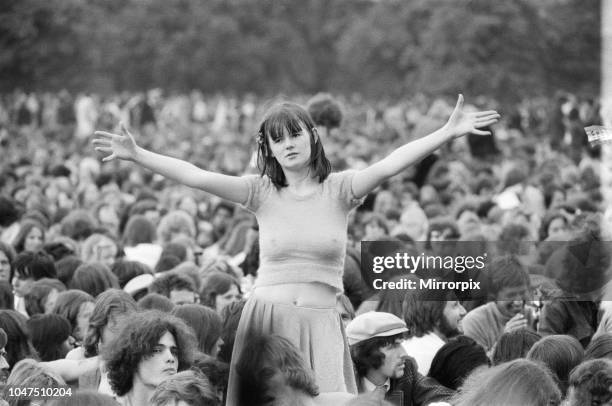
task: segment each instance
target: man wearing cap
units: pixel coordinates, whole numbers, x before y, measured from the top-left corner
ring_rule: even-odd
[[[358,316],[348,325],[346,331],[351,351],[351,355],[357,372],[357,384],[360,393],[376,392],[386,400],[397,406],[424,406],[432,403],[445,401],[454,395],[454,391],[444,387],[431,378],[424,377],[418,373],[414,360],[407,355],[401,344],[404,336],[408,331],[405,322],[393,314],[381,312],[369,312]]]

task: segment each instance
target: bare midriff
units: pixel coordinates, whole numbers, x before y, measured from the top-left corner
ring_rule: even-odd
[[[291,304],[298,306],[324,308],[334,308],[336,305],[336,298],[338,291],[331,286],[321,283],[313,282],[307,283],[289,283],[276,285],[256,287],[253,291],[253,296],[276,303]]]

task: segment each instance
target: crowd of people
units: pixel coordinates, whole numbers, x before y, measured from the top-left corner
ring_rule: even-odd
[[[419,96],[406,100],[371,103],[356,95],[336,98],[323,94],[295,98],[307,108],[289,103],[266,102],[252,95],[241,97],[169,94],[154,90],[141,94],[112,95],[17,92],[0,96],[0,398],[10,405],[424,405],[579,405],[612,403],[612,308],[607,283],[611,269],[612,209],[605,204],[600,182],[601,150],[588,144],[583,127],[601,124],[597,101],[566,94],[505,107],[483,97],[470,106]],[[478,276],[486,289],[473,297],[456,291],[376,290],[363,263],[377,253],[362,249],[361,241],[381,242],[373,247],[412,253],[445,253],[450,243],[459,255],[488,255],[486,266]],[[433,273],[429,269],[407,274],[380,274],[385,281],[417,280]],[[28,393],[27,388],[56,388],[55,396]],[[458,277],[436,269],[439,279]]]

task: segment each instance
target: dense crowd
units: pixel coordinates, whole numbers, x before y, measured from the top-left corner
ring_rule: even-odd
[[[119,121],[129,128],[140,146],[188,161],[208,170],[232,175],[257,174],[258,121],[271,103],[252,96],[167,94],[155,89],[145,93],[112,95],[17,92],[0,96],[0,360],[4,401],[11,405],[225,405],[231,371],[241,378],[237,396],[243,405],[426,405],[430,404],[473,405],[576,405],[612,403],[612,306],[607,305],[612,209],[605,206],[600,180],[601,150],[588,144],[583,127],[601,124],[598,102],[561,93],[555,100],[536,99],[504,107],[484,97],[476,100],[472,109],[497,108],[503,119],[491,127],[492,136],[470,135],[452,141],[366,195],[350,213],[342,279],[333,316],[341,321],[358,392],[322,390],[321,371],[283,334],[254,334],[240,339],[240,351],[233,349],[241,315],[257,281],[260,266],[259,227],[250,205],[235,205],[203,191],[187,187],[126,161],[103,163],[91,144],[94,130],[119,131]],[[321,94],[296,98],[307,107],[334,171],[366,168],[396,148],[442,127],[453,110],[447,100],[416,96],[406,100],[370,102],[356,95],[335,98]],[[487,287],[477,298],[446,290],[435,299],[418,290],[376,290],[360,263],[381,252],[362,250],[361,241],[385,242],[385,249],[439,254],[449,247],[442,242],[461,242],[463,249],[489,255],[485,270],[479,275]],[[380,276],[387,281],[424,278],[425,271]],[[55,397],[34,393],[27,388],[56,388]]]

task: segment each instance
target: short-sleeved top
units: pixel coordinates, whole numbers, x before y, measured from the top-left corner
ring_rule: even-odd
[[[324,283],[342,291],[342,275],[346,250],[348,213],[363,201],[353,195],[351,184],[355,171],[331,173],[318,187],[317,191],[307,196],[297,196],[287,188],[276,188],[268,176],[248,175],[243,177],[248,183],[249,191],[247,200],[243,206],[255,214],[259,225],[260,265],[255,286],[266,286],[289,283],[314,282]]]

